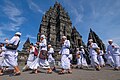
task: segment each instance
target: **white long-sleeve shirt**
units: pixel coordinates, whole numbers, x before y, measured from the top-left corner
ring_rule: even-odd
[[[113,44],[107,46],[107,54],[108,54],[112,55],[113,53],[113,49],[112,45]]]
[[[92,55],[97,55],[97,52],[95,51],[96,48],[98,48],[98,45],[96,43],[91,43],[91,45],[89,46],[90,47],[89,52],[92,57]],[[91,46],[91,47],[90,47]]]
[[[50,61],[54,60],[53,56],[51,55],[54,54],[54,49],[51,47],[48,51],[48,61],[52,62]]]
[[[46,50],[47,52],[47,43],[46,39],[43,39],[39,45],[41,48],[40,50]]]
[[[10,43],[16,45],[19,43],[20,39],[18,36],[14,36],[10,39],[12,40],[7,40],[6,43]]]
[[[120,47],[116,44],[114,42],[113,47],[114,45],[113,50],[113,55],[120,55]]]
[[[54,49],[52,47],[48,50],[48,54],[53,54],[54,53]]]
[[[70,54],[70,49],[69,51],[70,45],[70,41],[69,40],[65,40],[63,45],[62,46],[62,47],[59,53],[63,55],[66,54]]]
[[[81,49],[81,53],[84,54],[85,54],[85,50],[83,49]]]
[[[28,57],[28,61],[33,61],[35,57],[34,58],[35,47],[33,45],[31,49],[30,50],[30,52]]]

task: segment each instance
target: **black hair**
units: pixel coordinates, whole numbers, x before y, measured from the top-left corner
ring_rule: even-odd
[[[21,37],[20,36],[22,35],[15,34],[15,36]]]

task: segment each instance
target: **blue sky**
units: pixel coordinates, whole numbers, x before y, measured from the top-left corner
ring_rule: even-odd
[[[34,43],[36,42],[36,36],[39,30],[39,26],[41,22],[42,17],[49,8],[51,6],[53,6],[56,1],[60,2],[61,4],[69,14],[70,17],[72,22],[72,26],[76,26],[76,27],[79,32],[83,37],[83,40],[86,44],[88,37],[89,29],[92,28],[92,30],[96,32],[106,45],[108,39],[113,39],[115,43],[116,43],[120,44],[120,0],[0,0],[0,42],[1,42],[6,38],[10,39],[14,34],[14,33],[18,31],[22,32],[21,41],[19,49],[21,50],[22,49],[22,45],[26,40],[29,36],[30,37],[30,41]]]

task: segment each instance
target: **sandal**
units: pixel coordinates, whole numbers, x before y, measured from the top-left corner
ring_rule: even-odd
[[[72,71],[68,71],[68,74],[72,74]]]
[[[37,71],[33,72],[36,74],[39,72]]]
[[[3,73],[0,73],[0,76],[3,76]]]
[[[64,71],[60,71],[59,74],[65,74],[65,72]]]
[[[119,70],[119,68],[114,68],[114,70]]]
[[[15,71],[14,76],[18,76],[22,73],[19,72],[16,72]]]
[[[47,71],[46,73],[48,74],[52,74],[52,71]]]

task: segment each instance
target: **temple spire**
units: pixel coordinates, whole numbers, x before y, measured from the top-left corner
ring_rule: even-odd
[[[29,36],[23,45],[23,47],[22,51],[26,51],[30,46],[30,41]]]
[[[93,42],[97,43],[97,44],[100,48],[102,50],[105,52],[105,48],[106,50],[105,45],[103,42],[95,32],[90,28],[89,37],[88,35],[88,40],[91,39],[93,39]],[[88,43],[87,44],[88,46]]]

